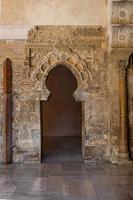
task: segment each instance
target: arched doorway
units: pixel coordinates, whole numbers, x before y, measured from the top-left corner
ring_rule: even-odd
[[[71,71],[64,66],[60,65],[52,69],[47,78],[46,84],[49,91],[50,91],[50,95],[47,101],[41,101],[41,116],[42,138],[42,161],[78,161],[82,159],[81,152],[81,120],[82,122],[81,115],[81,102],[76,102],[76,101],[73,95],[77,87],[77,81]]]

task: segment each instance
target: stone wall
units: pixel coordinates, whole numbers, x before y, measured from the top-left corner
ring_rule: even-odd
[[[51,69],[59,64],[63,64],[70,69],[77,79],[78,87],[74,94],[75,99],[82,102],[84,120],[82,125],[83,129],[82,134],[83,148],[83,154],[86,160],[95,160],[108,159],[109,155],[109,139],[110,135],[109,130],[109,105],[107,73],[108,69],[107,58],[107,39],[106,30],[101,27],[95,27],[81,26],[77,27],[73,26],[37,26],[29,32],[28,38],[26,42],[22,41],[15,41],[11,44],[6,44],[8,43],[1,44],[1,50],[4,54],[0,57],[6,57],[6,48],[8,51],[8,55],[12,61],[13,69],[13,147],[13,162],[40,162],[41,152],[41,140],[40,117],[40,101],[48,99],[49,93],[46,87],[45,81],[47,76]]]
[[[20,2],[16,0],[1,0],[0,31],[0,112],[0,159],[2,162],[2,119],[3,101],[2,96],[3,90],[2,75],[4,59],[8,57],[12,60],[13,72],[13,142],[13,158],[14,162],[39,162],[41,153],[40,144],[40,101],[47,99],[49,92],[46,87],[45,82],[47,76],[51,69],[59,64],[63,64],[71,70],[77,79],[78,85],[77,91],[74,94],[75,99],[82,102],[83,112],[84,114],[82,128],[83,152],[85,159],[92,160],[99,160],[104,158],[114,163],[118,163],[119,151],[120,131],[119,116],[120,118],[119,107],[119,64],[120,60],[124,60],[128,61],[129,57],[133,51],[133,23],[132,19],[133,13],[133,1],[123,1],[119,0],[107,1],[101,0],[99,5],[99,0],[90,1],[86,0],[82,1],[65,1],[56,0],[50,1],[39,0],[35,8],[36,1],[30,0],[23,0]],[[130,152],[133,154],[133,121],[133,106],[132,101],[133,97],[132,88],[133,82],[132,68],[131,65],[127,72],[128,86],[128,107]],[[55,25],[77,25],[75,26],[37,26],[31,30],[34,24],[42,25],[46,24]],[[27,39],[27,33],[29,29],[30,31]],[[97,4],[99,11],[97,13]],[[78,26],[80,25],[88,25],[86,26]]]
[[[24,63],[24,41],[15,41],[1,40],[0,43],[0,95],[1,93],[0,98],[0,162],[3,162],[3,119],[4,121],[3,116],[3,65],[5,58],[9,57],[12,61],[12,65],[14,66],[16,62]],[[13,79],[13,85],[14,83],[14,77]],[[13,145],[14,143],[14,137],[13,139]],[[14,68],[13,66],[13,70],[14,72]],[[13,91],[13,95],[14,97],[14,93]]]

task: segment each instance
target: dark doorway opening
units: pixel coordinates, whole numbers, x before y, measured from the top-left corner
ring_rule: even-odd
[[[82,161],[81,144],[81,125],[82,121],[81,108],[81,102],[76,102],[76,101],[73,95],[77,87],[77,82],[74,76],[70,70],[64,66],[60,65],[51,70],[47,78],[46,84],[49,91],[50,91],[50,95],[47,101],[41,101],[41,114],[42,144],[41,146],[42,150],[42,162],[53,162],[62,161],[60,162],[69,161]]]

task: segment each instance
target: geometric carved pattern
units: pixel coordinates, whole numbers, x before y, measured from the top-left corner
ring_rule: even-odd
[[[34,88],[31,89],[38,91],[36,92],[42,91],[44,95],[41,94],[41,100],[47,100],[50,92],[48,90],[46,86],[46,79],[50,71],[55,67],[61,64],[67,67],[74,75],[77,80],[77,85],[78,85],[77,89],[74,94],[77,101],[81,101],[86,98],[87,90],[89,83],[92,79],[93,57],[92,50],[94,53],[94,49],[97,41],[101,42],[105,40],[105,32],[103,28],[99,26],[92,27],[84,26],[75,27],[75,26],[68,27],[60,26],[56,27],[56,26],[36,26],[29,31],[26,46],[26,62],[28,62],[29,71],[29,75],[34,83]],[[80,55],[75,50],[75,46],[77,49],[86,48],[87,50],[85,56],[85,58]]]
[[[113,27],[112,28],[112,47],[115,48],[132,48],[133,46],[133,26],[115,26]]]
[[[35,64],[36,67],[30,69],[30,75],[33,81],[35,81],[35,85],[34,89],[39,90],[45,90],[45,93],[49,94],[49,92],[46,87],[46,79],[50,71],[55,67],[60,64],[66,66],[74,75],[77,80],[78,87],[74,95],[81,93],[85,92],[88,85],[88,80],[91,80],[92,78],[91,72],[87,65],[85,61],[80,58],[77,54],[72,54],[65,52],[60,52],[56,50],[47,54],[43,54],[39,55],[39,52],[34,53],[34,57],[31,59],[36,61]],[[75,96],[75,97],[78,101],[79,99],[80,98]],[[41,59],[37,60],[37,58],[38,57]]]
[[[114,1],[112,4],[112,24],[122,24],[124,25],[129,24],[133,24],[133,1]]]
[[[133,48],[133,1],[128,1],[124,0],[126,1],[113,1],[112,4],[112,14],[111,18],[112,28],[112,45],[110,45],[114,48]]]
[[[45,87],[45,82],[48,75],[51,70],[55,67],[60,64],[64,65],[70,69],[75,76],[77,80],[78,84],[78,89],[81,90],[85,90],[87,87],[87,81],[92,78],[90,70],[87,67],[86,63],[77,56],[71,55],[67,53],[54,51],[55,52],[51,52],[46,55],[42,56],[40,60],[38,62],[35,69],[31,73],[31,77],[38,82],[39,82],[42,84],[43,84],[41,88]]]
[[[79,39],[80,40],[85,43],[88,41],[92,41],[92,39],[98,40],[102,40],[105,39],[105,30],[100,26],[77,26],[67,26],[69,27],[61,26],[35,26],[34,28],[30,30],[28,34],[27,43],[38,44],[46,44],[47,42],[53,44],[54,41],[56,41],[56,43],[65,44],[70,44],[73,40],[73,42],[75,41],[77,45],[77,38],[79,43]]]

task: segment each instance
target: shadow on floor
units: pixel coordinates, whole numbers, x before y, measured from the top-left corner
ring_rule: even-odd
[[[81,162],[83,161],[81,147],[81,138],[79,137],[54,137],[48,138],[48,136],[45,140],[45,148],[44,146],[45,151],[42,157],[42,162]]]

